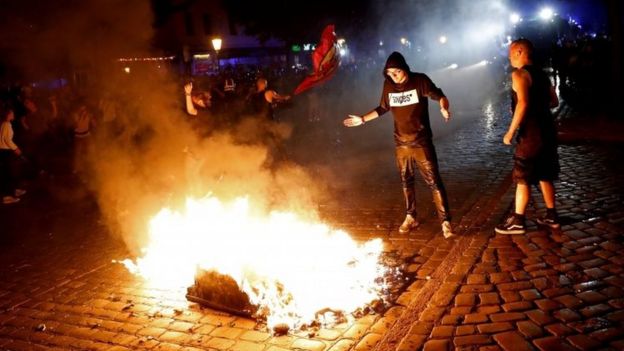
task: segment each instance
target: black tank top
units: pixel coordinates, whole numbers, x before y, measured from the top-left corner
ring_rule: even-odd
[[[525,148],[528,153],[540,148],[550,146],[556,146],[556,130],[553,116],[550,111],[550,90],[551,84],[547,75],[540,69],[530,65],[522,67],[531,75],[531,85],[528,91],[528,104],[525,116],[520,125],[517,139],[519,149]],[[517,102],[517,97],[516,93],[512,91],[512,109],[514,112]]]
[[[274,120],[274,112],[273,105],[266,100],[265,95],[265,91],[255,93],[252,97],[253,112],[263,118],[265,118],[268,120]]]

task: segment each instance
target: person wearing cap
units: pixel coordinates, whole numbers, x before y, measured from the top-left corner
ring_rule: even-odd
[[[451,224],[451,217],[446,193],[439,170],[436,152],[432,140],[432,132],[430,124],[428,109],[428,99],[439,101],[442,115],[447,122],[451,117],[449,101],[441,89],[437,87],[426,74],[411,71],[403,55],[398,52],[393,52],[387,59],[383,72],[385,78],[381,100],[379,106],[362,116],[351,115],[343,121],[346,127],[354,127],[363,125],[391,110],[394,120],[394,135],[397,165],[399,169],[406,206],[406,216],[399,228],[399,233],[406,234],[418,226],[416,207],[415,181],[416,171],[420,173],[432,193],[433,199],[441,225],[444,237],[448,238],[454,235]]]

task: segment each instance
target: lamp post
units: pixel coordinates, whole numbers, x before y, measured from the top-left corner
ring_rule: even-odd
[[[220,38],[213,38],[212,41],[212,45],[216,53],[216,55],[217,71],[219,71],[219,58],[218,56],[220,48],[221,50],[222,44],[222,39]]]

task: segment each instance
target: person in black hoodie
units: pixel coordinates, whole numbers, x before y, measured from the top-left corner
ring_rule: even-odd
[[[428,98],[439,101],[442,115],[447,122],[450,118],[449,100],[439,88],[423,73],[411,72],[402,54],[394,51],[388,58],[384,68],[383,74],[385,78],[380,105],[363,116],[351,115],[343,121],[346,127],[354,127],[362,125],[384,114],[390,110],[394,118],[394,138],[396,146],[396,158],[401,178],[407,211],[406,216],[398,231],[403,234],[408,233],[419,225],[416,215],[415,176],[417,169],[431,190],[438,216],[442,224],[442,232],[445,238],[453,237],[450,212],[446,192],[438,168],[437,156],[434,148],[428,110]]]

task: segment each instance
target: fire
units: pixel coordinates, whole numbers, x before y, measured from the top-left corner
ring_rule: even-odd
[[[213,270],[232,277],[249,297],[251,302],[266,313],[267,323],[270,328],[277,324],[286,323],[292,329],[315,321],[317,311],[330,309],[348,314],[381,297],[384,288],[383,277],[387,270],[379,262],[383,242],[378,238],[359,245],[344,231],[334,230],[323,224],[311,223],[302,220],[292,213],[274,212],[264,216],[252,214],[247,198],[240,198],[227,205],[215,197],[209,196],[202,199],[187,199],[184,212],[164,208],[149,223],[149,244],[141,251],[144,255],[133,261],[127,259],[122,262],[130,271],[145,278],[152,287],[173,290],[191,286],[199,269]]]

